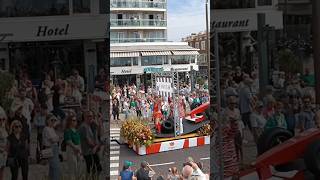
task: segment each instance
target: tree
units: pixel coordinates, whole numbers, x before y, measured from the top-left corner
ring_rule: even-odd
[[[11,102],[12,100],[7,97],[8,93],[11,89],[14,83],[14,79],[15,80],[13,75],[9,73],[5,72],[0,72],[0,106],[2,106],[4,110],[6,110],[7,111],[11,104]]]
[[[279,61],[280,70],[284,71],[286,74],[291,73],[301,73],[302,71],[302,63],[296,55],[289,49],[284,49],[279,51],[278,61]]]

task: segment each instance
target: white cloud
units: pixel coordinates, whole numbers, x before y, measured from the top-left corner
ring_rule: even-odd
[[[181,38],[185,37],[191,34],[192,33],[197,33],[201,31],[204,31],[206,27],[205,24],[206,21],[205,16],[205,0],[170,0],[173,1],[181,1],[181,5],[180,7],[168,12],[168,40],[171,41],[181,41]]]

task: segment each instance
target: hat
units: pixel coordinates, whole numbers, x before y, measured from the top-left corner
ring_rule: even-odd
[[[133,162],[126,160],[124,162],[124,166],[128,166],[129,167],[134,165]]]

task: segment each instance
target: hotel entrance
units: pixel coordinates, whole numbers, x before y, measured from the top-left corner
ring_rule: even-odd
[[[61,41],[39,42],[29,42],[13,43],[9,43],[10,71],[15,72],[21,67],[25,67],[27,70],[30,77],[29,78],[35,81],[42,80],[44,72],[53,72],[55,78],[63,78],[70,75],[72,69],[76,69],[79,71],[80,75],[84,76],[85,72],[83,43],[80,39],[79,41]]]

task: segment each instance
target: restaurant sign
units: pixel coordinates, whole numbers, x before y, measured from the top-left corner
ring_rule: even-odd
[[[144,72],[147,73],[159,73],[164,71],[164,69],[162,68],[148,67],[146,68],[144,68]]]

